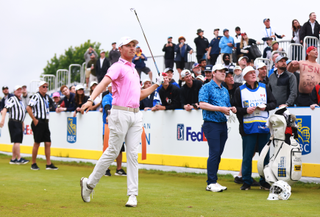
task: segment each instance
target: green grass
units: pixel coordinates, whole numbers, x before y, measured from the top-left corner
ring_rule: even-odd
[[[0,216],[104,216],[234,216],[308,216],[320,216],[320,185],[315,184],[297,183],[292,187],[292,195],[288,201],[267,201],[268,192],[254,188],[248,191],[240,191],[240,185],[234,183],[231,175],[219,176],[219,183],[228,187],[227,191],[221,193],[205,192],[206,182],[206,174],[166,172],[151,170],[139,170],[139,185],[138,208],[128,208],[124,206],[127,201],[126,190],[126,177],[103,177],[95,189],[94,196],[90,203],[84,203],[81,198],[79,181],[82,176],[87,176],[91,173],[94,166],[90,163],[60,162],[53,162],[59,167],[59,171],[45,171],[45,160],[38,160],[39,171],[30,171],[30,163],[26,165],[9,165],[10,156],[0,155]],[[115,173],[115,167],[111,167],[111,172]]]

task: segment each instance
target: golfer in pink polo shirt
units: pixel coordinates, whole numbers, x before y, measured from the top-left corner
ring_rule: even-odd
[[[135,47],[139,41],[126,37],[122,37],[118,44],[121,55],[118,62],[114,63],[109,69],[105,77],[94,90],[87,102],[82,106],[81,110],[86,110],[91,107],[94,99],[112,82],[112,91],[113,99],[111,113],[108,118],[110,132],[109,137],[109,146],[101,156],[89,178],[82,177],[80,182],[81,188],[81,195],[84,202],[90,202],[90,195],[102,176],[103,176],[106,170],[117,157],[121,149],[124,139],[126,144],[127,162],[127,194],[130,198],[126,204],[127,207],[137,207],[138,183],[138,150],[140,142],[142,130],[142,114],[139,110],[139,102],[153,92],[161,83],[159,78],[157,78],[157,83],[146,89],[141,90],[139,75],[135,68],[135,65],[131,62],[135,54]]]

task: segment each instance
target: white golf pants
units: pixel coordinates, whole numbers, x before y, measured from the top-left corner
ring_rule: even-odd
[[[138,151],[141,138],[142,128],[142,116],[143,116],[141,112],[135,113],[127,111],[112,109],[109,118],[108,116],[109,130],[110,130],[108,147],[102,155],[98,161],[93,171],[89,177],[87,183],[90,187],[94,188],[114,160],[116,159],[120,152],[124,140],[126,144],[127,168],[127,195],[138,195]]]

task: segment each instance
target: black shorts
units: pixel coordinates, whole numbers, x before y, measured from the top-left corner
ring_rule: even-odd
[[[120,151],[121,152],[125,152],[125,151],[124,142]],[[104,134],[103,136],[103,142],[104,140]]]
[[[143,73],[147,74],[151,71],[150,68],[146,67],[142,68],[136,68],[137,72],[138,71],[140,78],[141,76],[141,72],[145,72]]]
[[[31,126],[33,132],[34,142],[36,143],[47,142],[51,142],[50,134],[51,134],[49,129],[49,125],[48,121],[43,120],[39,119],[38,118],[38,123],[36,127],[32,121]]]
[[[22,143],[23,138],[22,123],[22,122],[9,119],[8,125],[9,129],[10,136],[11,140],[11,143]]]
[[[176,68],[179,69],[183,70],[185,67],[185,61],[184,60],[182,61],[176,61]]]

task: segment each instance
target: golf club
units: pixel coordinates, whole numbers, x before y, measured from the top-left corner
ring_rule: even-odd
[[[160,73],[155,60],[152,52],[147,39],[141,24],[135,9],[134,8],[130,8],[131,11],[135,13],[137,19],[140,26],[145,39],[150,52],[155,65],[157,71],[159,76],[160,76]]]

